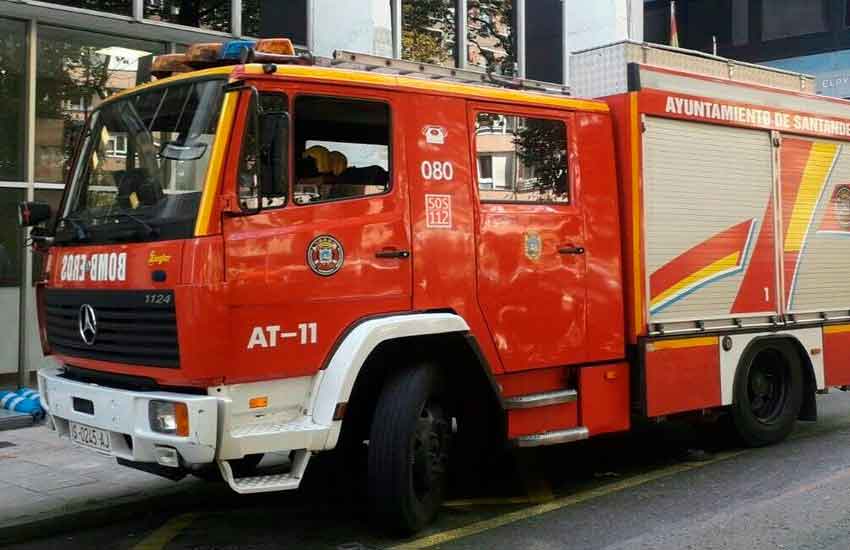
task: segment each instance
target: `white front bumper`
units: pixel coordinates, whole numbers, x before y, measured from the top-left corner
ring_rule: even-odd
[[[62,371],[58,362],[48,358],[52,365],[41,369],[38,374],[40,394],[55,427],[61,437],[69,437],[69,421],[101,429],[110,432],[112,455],[130,461],[156,463],[155,449],[158,445],[177,449],[185,464],[205,464],[213,462],[216,454],[219,399],[211,396],[166,392],[134,392],[74,381],[61,377]],[[190,434],[187,438],[153,432],[150,427],[148,409],[151,400],[161,400],[185,403],[188,409]],[[74,410],[74,398],[89,400],[94,404],[94,415]]]

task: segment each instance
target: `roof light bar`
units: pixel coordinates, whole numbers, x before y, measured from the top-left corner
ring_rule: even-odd
[[[311,54],[297,55],[291,40],[283,38],[254,40],[246,39],[231,40],[225,43],[202,43],[191,45],[185,54],[168,54],[155,57],[152,65],[151,74],[157,78],[165,78],[176,73],[183,73],[205,68],[252,63],[312,65],[314,61]]]

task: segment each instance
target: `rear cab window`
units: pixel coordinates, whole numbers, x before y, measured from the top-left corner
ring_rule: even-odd
[[[300,205],[371,196],[387,193],[391,187],[390,166],[391,152],[390,107],[385,102],[306,95],[296,98],[294,109],[294,141],[295,177],[292,201]]]

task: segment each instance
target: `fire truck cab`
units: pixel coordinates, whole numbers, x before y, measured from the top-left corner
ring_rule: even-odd
[[[110,98],[89,117],[54,225],[35,236],[49,256],[39,294],[40,332],[47,357],[38,377],[51,424],[61,435],[138,468],[175,478],[215,468],[238,493],[297,489],[313,454],[334,449],[366,457],[372,507],[388,525],[411,533],[427,524],[440,509],[450,459],[479,453],[490,437],[522,447],[563,443],[629,428],[632,413],[658,418],[690,411],[730,409],[744,438],[754,446],[781,440],[797,418],[814,416],[814,391],[825,387],[822,334],[832,335],[833,356],[848,348],[838,306],[807,324],[770,298],[779,273],[760,273],[748,292],[768,299],[738,313],[722,294],[708,296],[709,311],[699,310],[699,290],[722,276],[735,276],[751,263],[765,270],[781,260],[769,238],[764,250],[750,243],[759,228],[773,236],[775,186],[771,129],[765,133],[765,186],[750,206],[761,214],[702,224],[700,208],[691,228],[679,218],[657,225],[659,213],[701,203],[714,214],[713,195],[674,187],[676,198],[652,193],[674,168],[660,166],[651,137],[673,135],[683,143],[712,125],[705,121],[678,135],[667,119],[647,118],[659,99],[641,89],[656,73],[622,61],[633,45],[588,54],[593,76],[610,69],[609,89],[589,92],[607,100],[586,100],[517,87],[463,84],[452,70],[417,76],[418,65],[342,54],[332,63],[313,62],[281,41],[203,45],[160,60],[154,69],[175,75]],[[254,471],[264,453],[290,451],[292,469],[285,474]],[[24,204],[21,216],[30,226],[46,220],[43,206]],[[706,96],[738,89],[727,81],[705,84]],[[116,138],[127,140],[127,155],[110,154],[108,144]],[[765,122],[734,115],[723,128]],[[832,385],[842,385],[847,368],[836,366]],[[700,242],[719,233],[720,251]],[[666,317],[661,312],[673,303],[684,309]],[[751,137],[750,130],[730,131],[728,138]],[[661,236],[684,235],[672,248]]]

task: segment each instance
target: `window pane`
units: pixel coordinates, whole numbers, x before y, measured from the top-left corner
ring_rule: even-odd
[[[51,3],[74,7],[100,11],[104,11],[121,15],[132,15],[132,0],[45,0]]]
[[[332,200],[367,196],[387,192],[390,186],[390,120],[389,107],[384,103],[316,97],[303,97],[296,100],[295,109],[296,178],[294,197],[295,203],[304,204]]]
[[[144,11],[145,18],[193,27],[224,32],[229,32],[231,28],[231,0],[145,0]]]
[[[476,148],[478,160],[478,182],[481,201],[546,202],[566,203],[570,201],[566,143],[566,126],[563,121],[522,117],[493,113],[478,113],[476,123]]]
[[[246,36],[259,37],[260,35],[260,6],[261,0],[242,0],[242,35]]]
[[[814,0],[803,2],[799,0],[762,0],[762,15],[763,29],[762,34],[763,40],[772,40],[825,32],[829,30],[827,17],[828,13],[828,0]]]
[[[36,127],[35,180],[39,182],[62,183],[72,156],[77,136],[88,113],[106,97],[137,84],[137,69],[141,58],[154,54],[166,53],[163,44],[128,39],[86,32],[40,26],[38,48]]]
[[[11,181],[20,181],[24,179],[24,146],[26,122],[25,113],[25,97],[26,77],[25,70],[26,50],[25,46],[26,36],[25,24],[0,18],[0,72],[0,103],[3,107],[0,111],[0,125],[4,130],[0,139],[0,180]]]
[[[467,58],[470,65],[476,66],[505,75],[514,75],[516,58],[512,27],[514,18],[513,7],[513,0],[469,0],[467,17],[468,27],[468,47]]]
[[[455,0],[402,0],[402,19],[403,31],[402,39],[403,59],[452,67],[456,66],[456,17]]]
[[[19,284],[19,271],[20,233],[17,223],[17,208],[19,203],[26,199],[26,191],[19,189],[0,188],[0,286],[15,286]]]

